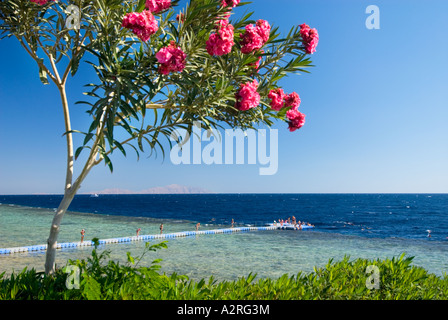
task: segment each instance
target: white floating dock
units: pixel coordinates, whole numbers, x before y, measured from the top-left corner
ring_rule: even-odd
[[[306,225],[302,225],[287,223],[272,223],[268,225],[271,227],[273,227],[277,229],[288,230],[308,230],[314,228],[314,226]]]
[[[175,238],[180,237],[185,237],[199,235],[213,234],[230,233],[248,231],[259,231],[280,229],[280,226],[269,225],[264,227],[240,227],[199,231],[188,231],[164,234],[133,236],[126,237],[105,239],[99,240],[100,245],[115,243],[119,243],[146,240]],[[46,251],[48,245],[38,245],[18,247],[8,248],[0,248],[0,254],[8,254],[30,252]],[[93,241],[85,241],[81,242],[57,243],[57,249],[73,248],[89,246],[93,246],[94,245]]]

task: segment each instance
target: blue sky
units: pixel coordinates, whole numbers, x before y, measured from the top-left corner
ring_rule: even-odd
[[[448,192],[448,42],[446,38],[448,2],[443,0],[417,1],[344,0],[326,1],[279,0],[275,1],[255,0],[253,4],[243,8],[255,12],[254,18],[267,20],[285,33],[294,25],[305,23],[318,29],[320,40],[316,53],[311,56],[315,66],[310,73],[281,80],[286,92],[298,91],[302,101],[300,108],[306,115],[306,125],[298,131],[290,133],[284,124],[274,125],[279,137],[277,174],[269,176],[259,176],[259,165],[173,165],[168,158],[143,158],[139,160],[130,152],[127,158],[117,153],[114,159],[114,170],[112,174],[103,166],[95,167],[82,186],[80,193],[113,188],[139,190],[172,184],[200,187],[216,192],[259,192],[328,193]],[[19,45],[16,39],[0,40],[0,194],[62,193],[65,175],[65,145],[63,121],[58,92],[54,85],[42,86],[35,63]],[[89,122],[82,106],[73,103],[83,99],[83,84],[94,81],[86,65],[76,77],[69,80],[69,100],[71,104],[74,129],[85,130]],[[374,4],[380,9],[380,30],[366,29],[366,6]]]

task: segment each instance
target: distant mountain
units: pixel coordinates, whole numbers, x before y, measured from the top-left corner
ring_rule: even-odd
[[[182,194],[201,193],[211,193],[210,191],[197,187],[184,186],[175,184],[174,184],[163,187],[155,187],[140,191],[139,193],[144,194]]]
[[[196,187],[184,186],[176,184],[172,184],[167,186],[161,187],[155,187],[139,191],[134,191],[126,189],[113,188],[100,191],[90,192],[87,194],[193,194],[214,193],[210,191],[202,188]]]
[[[100,191],[89,192],[86,194],[132,194],[137,193],[130,190],[115,188],[110,188],[112,189],[107,189]]]

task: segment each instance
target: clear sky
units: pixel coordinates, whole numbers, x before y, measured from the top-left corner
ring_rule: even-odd
[[[79,192],[89,192],[112,188],[139,190],[172,184],[200,187],[216,192],[255,192],[330,193],[448,192],[448,36],[448,0],[415,1],[411,0],[315,0],[311,1],[291,0],[255,0],[253,5],[242,7],[255,12],[254,18],[268,20],[271,25],[279,26],[281,31],[286,32],[294,25],[306,23],[318,30],[320,38],[316,53],[311,56],[315,66],[310,73],[281,80],[286,92],[298,91],[302,101],[300,109],[306,116],[306,125],[291,134],[284,123],[273,126],[278,130],[278,172],[274,175],[259,175],[259,164],[229,165],[173,165],[169,158],[141,157],[139,162],[131,151],[126,159],[118,152],[114,158],[114,171],[112,175],[104,166],[94,168]],[[62,193],[65,175],[65,145],[63,121],[58,92],[54,85],[42,86],[35,63],[19,45],[15,38],[0,41],[0,194]],[[86,65],[75,78],[69,80],[69,94],[74,129],[86,130],[89,120],[82,105],[74,105],[76,101],[83,99],[83,85],[95,80]],[[368,29],[365,22],[369,15],[365,12],[368,5],[376,5],[380,11],[380,29]]]

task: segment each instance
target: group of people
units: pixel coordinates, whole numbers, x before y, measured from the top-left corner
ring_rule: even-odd
[[[313,225],[308,222],[303,222],[299,220],[297,221],[294,215],[291,219],[291,217],[288,217],[288,219],[279,219],[278,222],[274,220],[274,226],[280,225],[280,227],[283,227],[284,224],[288,224],[290,225],[292,224],[296,230],[302,230],[302,226],[310,226],[314,227],[314,225]]]
[[[85,234],[85,230],[83,228],[81,231],[81,242],[83,242]],[[160,233],[161,234],[163,233],[163,229],[164,227],[162,222],[159,227]],[[200,225],[199,221],[195,226],[195,230],[198,231],[199,231]],[[142,228],[137,228],[136,232],[136,236],[138,237],[140,233],[141,229]],[[233,218],[231,222],[231,227],[233,228],[235,223]]]
[[[161,235],[163,232],[163,223],[161,223],[159,227],[160,233]],[[136,231],[136,236],[138,237],[141,230],[141,228],[138,228]]]
[[[85,230],[83,228],[81,231],[81,243],[83,242],[85,234]],[[159,227],[160,233],[161,234],[163,233],[163,229],[164,227],[162,222]],[[138,237],[140,233],[141,229],[142,228],[137,228],[136,232],[136,236]],[[200,226],[200,223],[197,223],[195,227],[196,231],[198,231]],[[232,225],[233,227],[233,222]]]

